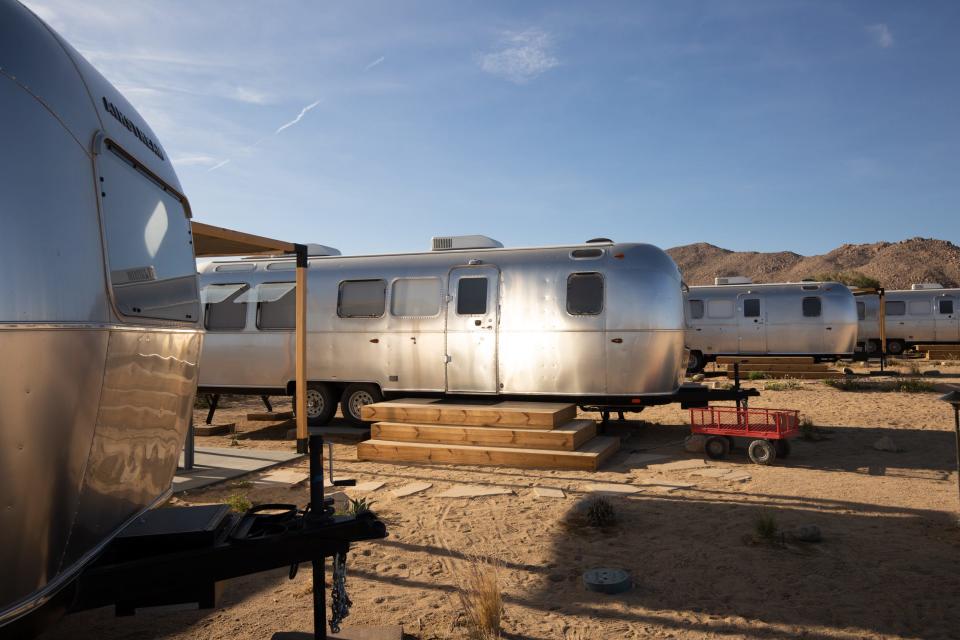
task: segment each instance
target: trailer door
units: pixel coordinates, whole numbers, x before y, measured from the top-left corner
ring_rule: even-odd
[[[738,297],[739,352],[743,354],[758,353],[767,353],[766,327],[765,320],[766,316],[765,301],[763,297],[755,294],[743,294]]]
[[[955,296],[944,296],[936,298],[935,319],[935,341],[940,342],[956,342],[960,341],[960,316],[957,312],[957,300]]]
[[[497,342],[499,318],[499,271],[497,267],[485,265],[453,268],[449,276],[446,335],[446,390],[451,393],[496,393],[498,389]]]

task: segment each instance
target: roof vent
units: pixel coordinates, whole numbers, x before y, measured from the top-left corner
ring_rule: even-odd
[[[911,284],[911,290],[943,289],[943,285],[939,283],[931,282],[925,283],[917,283]]]
[[[503,248],[503,244],[493,239],[483,235],[468,235],[464,236],[436,236],[431,238],[432,248],[433,251],[438,251],[464,249],[478,249]]]
[[[614,241],[608,238],[599,237],[597,238],[590,239],[586,241],[586,244],[601,243],[605,243],[612,244]]]
[[[313,243],[309,243],[307,246],[307,250],[308,256],[338,256],[342,255],[340,250],[324,245]]]
[[[744,285],[753,284],[752,278],[741,276],[730,276],[726,277],[715,277],[715,285]]]

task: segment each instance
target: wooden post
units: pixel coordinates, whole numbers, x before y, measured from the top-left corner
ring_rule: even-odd
[[[880,337],[880,342],[881,372],[884,371],[886,352],[887,347],[886,342],[886,323],[885,319],[886,315],[885,310],[885,289],[881,287],[878,291],[878,298],[879,302],[878,309],[878,314]]]
[[[295,367],[296,402],[295,411],[296,415],[297,453],[307,453],[308,447],[307,401],[306,397],[307,387],[307,372],[306,349],[307,327],[307,277],[308,261],[306,245],[295,244],[296,254],[295,336]]]

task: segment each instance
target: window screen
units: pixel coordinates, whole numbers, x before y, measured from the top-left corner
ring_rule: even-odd
[[[488,280],[486,277],[470,277],[468,278],[461,278],[458,283],[457,304],[457,314],[462,315],[481,315],[487,313],[487,302]]]
[[[821,317],[822,305],[820,297],[805,297],[802,301],[802,315],[805,317]]]
[[[865,302],[856,302],[857,310],[858,320],[865,320],[866,317]]]
[[[906,303],[903,301],[888,301],[885,305],[885,312],[887,316],[901,316],[906,314]]]
[[[118,309],[125,316],[166,319],[197,322],[199,313],[197,278],[190,223],[183,202],[108,146],[108,151],[98,156],[97,165],[101,181],[103,221],[113,295]]]
[[[598,273],[574,273],[569,276],[567,282],[567,311],[572,315],[597,315],[601,313],[603,308],[604,288],[603,276]]]
[[[691,299],[689,302],[690,312],[691,318],[695,319],[699,319],[703,318],[704,314],[704,302],[700,300]]]
[[[744,317],[760,317],[760,299],[743,299],[743,313]]]
[[[395,280],[392,286],[391,305],[391,312],[394,316],[407,317],[432,317],[439,313],[441,301],[441,281],[437,278],[403,278]]]
[[[954,304],[953,300],[949,299],[940,299],[939,302],[939,314],[954,314]]]
[[[910,315],[930,315],[931,311],[931,303],[927,300],[915,300],[909,302],[909,311]]]
[[[726,300],[720,299],[718,300],[709,300],[707,303],[707,314],[709,318],[718,319],[732,318],[734,314],[734,306],[732,300]]]
[[[386,285],[384,280],[355,280],[353,281],[343,281],[340,285],[338,301],[338,316],[348,318],[361,318],[380,317],[384,314]]]
[[[246,323],[247,303],[238,303],[234,301],[250,288],[244,285],[223,299],[216,302],[210,302],[205,305],[206,310],[205,319],[205,328],[210,331],[231,331],[244,330]],[[232,290],[229,288],[237,285],[222,285],[223,293]],[[222,296],[216,295],[216,289],[209,299],[216,300]]]
[[[262,301],[258,303],[258,328],[267,330],[274,329],[295,329],[296,291],[294,287],[275,300]]]

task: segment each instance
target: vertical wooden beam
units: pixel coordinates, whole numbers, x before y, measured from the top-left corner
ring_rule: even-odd
[[[307,326],[307,279],[308,261],[306,245],[296,244],[296,283],[295,306],[295,366],[296,404],[295,408],[296,418],[297,448],[298,453],[307,453],[308,445],[307,402],[306,398],[307,384],[307,358],[306,354]]]

